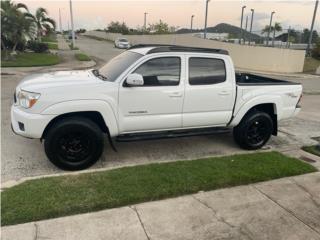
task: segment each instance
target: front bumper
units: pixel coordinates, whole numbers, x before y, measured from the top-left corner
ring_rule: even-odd
[[[11,125],[12,129],[16,134],[29,138],[41,138],[44,130],[45,128],[48,124],[56,115],[48,115],[36,114],[28,113],[24,111],[19,107],[14,105],[12,105],[11,110]]]
[[[117,47],[121,49],[126,49],[130,48],[130,45],[118,45]]]

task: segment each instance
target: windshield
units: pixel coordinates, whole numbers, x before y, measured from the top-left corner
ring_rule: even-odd
[[[126,39],[119,39],[120,42],[128,42],[128,40]]]
[[[126,51],[112,59],[105,65],[99,69],[99,74],[100,74],[105,77],[107,81],[111,81],[114,82],[123,71],[124,71],[131,65],[143,56],[141,54],[129,51]]]

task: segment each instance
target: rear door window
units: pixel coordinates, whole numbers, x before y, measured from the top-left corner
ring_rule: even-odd
[[[208,58],[204,58],[192,57],[190,58],[189,59],[189,84],[192,85],[208,85],[221,83],[225,81],[226,79],[226,70],[224,61],[222,59]]]

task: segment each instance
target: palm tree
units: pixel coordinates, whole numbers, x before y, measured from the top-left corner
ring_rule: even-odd
[[[9,0],[1,1],[1,45],[5,51],[8,48],[5,46],[4,39],[12,41],[14,43],[13,50],[14,53],[19,41],[25,40],[28,35],[29,37],[32,33],[33,22],[28,16],[28,9],[26,5],[21,3],[14,3]],[[7,51],[6,51],[6,59],[8,58]],[[25,10],[25,12],[19,11],[21,10]]]
[[[33,15],[33,18],[36,24],[37,28],[37,35],[39,40],[41,41],[41,36],[43,31],[46,30],[47,32],[51,30],[52,28],[55,29],[56,27],[55,19],[54,21],[52,18],[47,17],[48,13],[47,10],[41,7],[37,9],[35,15]]]
[[[270,32],[268,31],[273,32],[272,46],[273,44],[274,46],[274,43],[275,33],[278,32],[282,31],[282,27],[280,23],[277,22],[273,25],[275,26],[271,26],[267,25],[263,28],[261,32],[263,33],[261,34],[263,34]]]
[[[273,33],[272,46],[274,46],[275,33],[277,32],[281,32],[282,31],[282,27],[280,23],[276,22],[275,23],[273,29]]]
[[[12,51],[14,54],[18,43],[22,41],[27,41],[25,40],[32,39],[36,34],[36,27],[33,18],[29,16],[31,15],[28,13],[19,13],[17,16],[16,21],[16,25],[15,29],[12,30],[13,35],[11,39],[13,40],[14,44]]]
[[[267,25],[262,29],[261,33],[264,34],[269,32],[269,28],[271,33],[272,30],[273,32],[273,26],[269,27],[271,26]]]

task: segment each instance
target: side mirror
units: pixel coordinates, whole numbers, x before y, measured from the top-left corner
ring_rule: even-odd
[[[126,80],[126,84],[129,86],[143,86],[144,84],[143,76],[139,74],[135,73],[131,74],[129,74]]]

